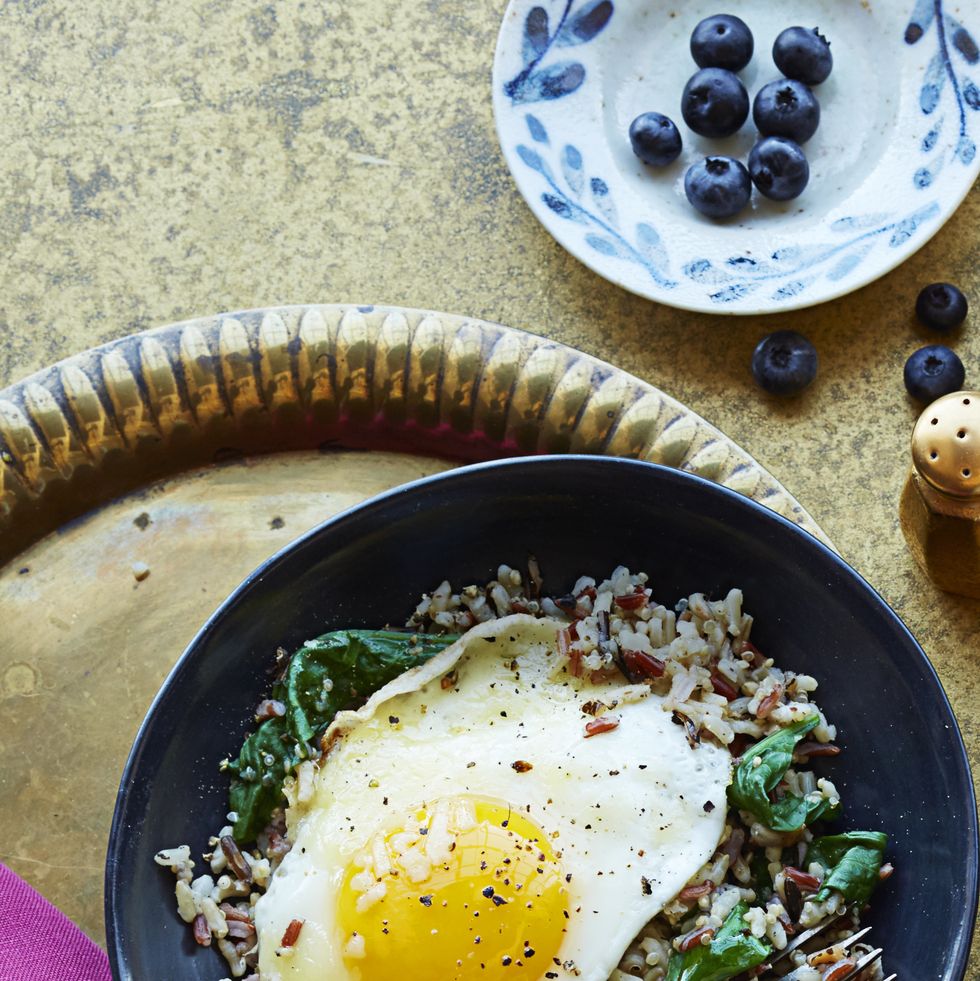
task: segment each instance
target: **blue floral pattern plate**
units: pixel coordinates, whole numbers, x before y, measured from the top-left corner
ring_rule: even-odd
[[[498,136],[512,174],[531,209],[557,241],[598,274],[635,293],[680,308],[717,313],[760,314],[810,306],[850,292],[887,273],[923,245],[954,212],[980,172],[980,5],[948,0],[793,0],[778,4],[746,0],[722,8],[715,2],[664,3],[659,0],[511,0],[499,35],[493,71],[493,97]],[[815,90],[822,107],[821,128],[805,148],[811,167],[811,182],[800,198],[780,205],[754,194],[750,207],[733,219],[714,222],[693,211],[683,192],[685,169],[710,153],[746,158],[756,136],[751,118],[733,138],[708,141],[685,128],[680,112],[681,89],[696,68],[689,51],[689,36],[699,19],[724,9],[746,19],[756,38],[755,56],[741,76],[751,96],[779,74],[770,57],[774,38],[787,25],[817,26],[830,39],[835,61],[833,75]],[[658,170],[644,166],[632,153],[627,134],[631,119],[650,109],[670,115],[681,129],[685,149],[674,165]]]

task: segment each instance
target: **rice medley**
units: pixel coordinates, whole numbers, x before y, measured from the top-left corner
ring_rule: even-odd
[[[775,795],[796,795],[812,813],[832,813],[840,803],[835,784],[805,768],[809,757],[837,755],[836,732],[812,698],[818,683],[813,677],[780,669],[750,641],[753,618],[743,610],[740,589],[714,601],[697,592],[669,608],[655,601],[647,575],[619,567],[602,581],[583,575],[566,596],[544,596],[538,564],[531,558],[528,575],[502,564],[494,581],[455,592],[447,580],[422,598],[406,625],[420,634],[463,633],[478,624],[520,612],[565,622],[556,642],[574,674],[624,674],[632,681],[646,680],[660,696],[692,746],[707,738],[729,748],[737,764],[751,744],[785,728],[809,721],[806,740],[798,742]],[[717,851],[630,945],[609,981],[665,981],[671,956],[709,942],[740,903],[751,935],[772,945],[774,957],[797,932],[836,916],[839,920],[811,946],[815,948],[844,940],[859,928],[859,908],[834,889],[819,903],[815,898],[828,871],[815,861],[802,868],[812,835],[807,826],[784,834],[773,830],[750,812],[731,807]],[[288,848],[283,811],[278,810],[245,861],[226,827],[210,840],[209,873],[195,878],[188,846],[157,853],[157,862],[177,874],[177,910],[203,945],[214,939],[235,977],[261,981],[256,971],[253,907]],[[793,951],[766,975],[794,981],[836,981],[868,947],[859,944],[814,964],[804,951]],[[284,792],[292,805],[312,786],[314,761],[306,760],[286,780]],[[860,981],[877,981],[883,976],[879,963],[861,973]],[[244,860],[246,878],[234,874]],[[881,869],[882,879],[892,870],[888,864]],[[757,968],[739,977],[759,976]]]
[[[522,574],[505,565],[498,569],[498,578],[484,589],[471,586],[454,595],[448,582],[443,582],[431,595],[425,594],[408,624],[422,631],[464,632],[478,623],[520,612],[570,621],[565,636],[558,639],[577,671],[630,671],[631,660],[650,669],[650,662],[636,654],[651,656],[664,668],[661,679],[642,669],[631,673],[648,678],[659,694],[667,694],[668,704],[727,747],[739,735],[756,740],[776,728],[817,713],[821,719],[812,737],[825,745],[837,736],[809,695],[818,687],[811,676],[780,671],[749,642],[753,618],[742,610],[742,591],[733,588],[724,599],[712,601],[697,592],[670,609],[654,601],[646,573],[633,574],[621,566],[599,584],[592,577],[580,577],[567,597],[535,599],[526,595]],[[828,784],[828,796],[835,792]]]
[[[732,588],[723,599],[712,600],[697,592],[668,609],[654,599],[647,575],[618,566],[605,581],[580,576],[567,596],[539,598],[541,577],[532,559],[527,583],[519,571],[502,564],[495,580],[482,589],[472,586],[454,594],[448,580],[422,599],[408,624],[418,629],[462,632],[481,622],[518,611],[569,621],[560,642],[576,671],[618,671],[646,679],[674,711],[674,721],[686,727],[693,742],[708,734],[739,757],[746,746],[781,728],[816,714],[819,722],[793,756],[804,764],[810,755],[836,755],[836,730],[811,697],[819,685],[814,677],[780,669],[749,640],[754,618],[742,609],[742,591]],[[859,927],[857,912],[849,912],[840,893],[821,903],[805,899],[805,892],[815,893],[825,870],[816,864],[805,871],[804,890],[791,878],[788,897],[783,849],[796,848],[802,857],[811,833],[778,834],[746,812],[732,809],[719,849],[660,916],[650,923],[626,952],[611,981],[637,977],[650,981],[665,979],[671,954],[689,937],[718,930],[738,902],[751,904],[745,918],[755,937],[767,939],[778,952],[793,934],[838,913],[843,917],[838,930],[822,935],[821,944],[851,936]],[[829,779],[817,779],[809,769],[790,767],[782,777],[790,794],[840,803],[837,789]],[[782,973],[796,981],[821,981],[835,964],[810,967],[803,952],[788,957]],[[774,885],[767,903],[757,905],[750,862],[756,854],[764,855]],[[876,981],[883,976],[879,963],[862,973],[862,981]]]

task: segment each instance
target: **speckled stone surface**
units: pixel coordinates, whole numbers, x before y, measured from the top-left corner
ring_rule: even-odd
[[[980,194],[976,189],[941,233],[902,268],[848,298],[796,314],[745,321],[676,312],[630,296],[588,272],[550,239],[520,200],[496,146],[488,91],[491,55],[504,0],[481,4],[452,0],[278,3],[105,0],[23,0],[5,5],[0,47],[7,87],[0,122],[0,297],[0,385],[63,356],[135,330],[204,313],[302,301],[373,301],[460,312],[530,329],[628,368],[690,405],[765,463],[811,512],[844,554],[885,596],[920,639],[943,678],[980,773],[980,603],[938,593],[914,565],[899,530],[897,504],[909,461],[908,440],[917,413],[901,387],[902,364],[912,350],[935,339],[912,321],[913,300],[920,286],[942,277],[964,286],[976,310],[952,342],[966,365],[968,386],[980,386]],[[753,346],[768,331],[788,326],[808,333],[820,352],[821,376],[800,401],[779,404],[757,391],[746,368]],[[0,842],[0,857],[40,884],[48,855],[10,855]],[[37,787],[38,807],[57,800],[57,788]],[[99,910],[89,910],[83,925],[98,934]],[[74,860],[97,868],[101,855]],[[2,696],[26,697],[13,685]]]

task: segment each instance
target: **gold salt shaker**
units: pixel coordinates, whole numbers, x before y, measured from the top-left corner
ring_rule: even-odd
[[[980,391],[962,391],[945,396],[928,406],[917,421],[912,436],[912,469],[904,487],[900,507],[902,528],[913,555],[936,585],[949,592],[980,598]]]

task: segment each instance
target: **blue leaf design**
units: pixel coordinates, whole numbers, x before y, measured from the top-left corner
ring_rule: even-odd
[[[773,252],[771,258],[777,262],[789,262],[798,258],[801,253],[801,248],[798,246],[786,246]]]
[[[632,260],[632,257],[613,240],[609,238],[592,233],[589,233],[585,238],[586,243],[596,251],[604,255],[623,259]]]
[[[522,55],[525,66],[531,64],[547,50],[550,41],[549,32],[549,20],[547,11],[543,7],[537,6],[530,10],[525,21],[522,48]]]
[[[825,260],[835,249],[827,245],[813,245],[804,247],[798,246],[790,246],[780,249],[773,253],[772,260],[784,268],[779,271],[785,274],[795,270],[800,270],[814,265]]]
[[[668,256],[661,239],[656,230],[648,224],[641,222],[636,225],[636,235],[639,250],[648,261],[655,267],[659,269],[665,269],[669,262]]]
[[[684,274],[694,282],[720,287],[709,296],[717,303],[730,303],[757,290],[766,282],[772,282],[772,300],[781,301],[796,296],[819,279],[821,266],[828,280],[838,281],[850,274],[890,232],[889,246],[896,249],[910,239],[926,221],[934,218],[940,211],[937,201],[933,201],[899,221],[888,221],[889,216],[880,214],[845,217],[834,222],[831,227],[834,232],[855,232],[850,240],[836,245],[830,242],[806,246],[791,245],[774,251],[769,262],[747,255],[735,255],[725,260],[726,271],[719,270],[707,259],[693,260],[683,267]]]
[[[548,180],[553,182],[553,175],[549,166],[540,156],[535,150],[521,144],[517,146],[516,151],[521,160],[530,168],[539,173]]]
[[[558,99],[577,91],[585,81],[585,68],[578,62],[562,61],[543,69],[532,72],[525,77],[519,76],[505,86],[505,90],[515,104],[525,104]]]
[[[562,172],[566,181],[576,198],[580,198],[584,187],[583,163],[581,154],[576,147],[567,144],[562,151]]]
[[[952,43],[954,47],[970,65],[976,65],[980,59],[980,51],[975,40],[967,30],[961,26],[957,25],[952,38]]]
[[[708,259],[699,259],[691,262],[684,267],[683,272],[691,279],[696,282],[705,282],[705,276],[709,275],[714,268]]]
[[[803,291],[811,281],[797,280],[785,284],[776,290],[772,295],[772,299],[776,301],[781,301],[793,298]]]
[[[862,216],[846,217],[834,221],[830,226],[831,230],[837,233],[844,233],[854,230],[862,230],[881,226],[890,216],[886,213],[875,213]]]
[[[738,273],[739,275],[753,277],[764,276],[774,272],[778,273],[770,263],[758,260],[752,257],[743,255],[730,257],[726,264]]]
[[[941,103],[948,80],[958,117],[958,140],[950,153],[944,146],[936,159],[918,169],[913,176],[913,184],[920,189],[931,187],[945,162],[958,160],[967,167],[977,158],[976,138],[969,133],[968,109],[980,110],[980,90],[969,76],[957,77],[953,64],[957,56],[971,66],[980,64],[980,48],[973,34],[955,18],[944,11],[944,0],[916,0],[916,6],[906,34],[906,41],[911,44],[916,43],[935,20],[937,48],[925,71],[919,98],[921,110],[927,116],[935,112]],[[941,119],[921,140],[920,147],[923,153],[931,154],[939,146],[943,123]]]
[[[549,139],[547,131],[543,124],[534,116],[528,112],[525,118],[530,135],[534,141],[545,145],[549,145]]]
[[[719,303],[728,303],[748,295],[757,288],[756,284],[740,283],[736,283],[709,295],[712,300]]]
[[[614,12],[614,0],[587,0],[576,10],[571,10],[577,0],[565,0],[563,13],[552,35],[548,10],[542,5],[533,6],[525,17],[521,41],[521,52],[524,67],[518,74],[503,85],[503,91],[515,105],[560,99],[577,91],[584,82],[586,74],[584,66],[576,61],[565,61],[542,67],[552,48],[582,45],[592,40],[607,26]],[[537,142],[547,142],[540,139],[532,131],[532,137]]]
[[[595,229],[584,236],[586,244],[599,253],[641,266],[657,284],[666,289],[675,289],[678,284],[666,277],[663,271],[669,261],[658,234],[651,226],[637,225],[638,246],[627,239],[616,226],[616,211],[608,185],[601,177],[594,177],[589,180],[589,190],[596,209],[591,209],[591,202],[583,201],[586,177],[585,161],[580,150],[571,144],[564,145],[559,156],[561,175],[568,190],[556,179],[550,163],[541,155],[546,152],[521,143],[515,147],[515,153],[526,166],[542,176],[548,188],[541,193],[541,201],[552,213],[563,219]],[[526,113],[525,119],[533,138],[541,137],[547,146],[547,132],[536,117]]]
[[[941,119],[938,124],[926,134],[921,143],[921,152],[928,153],[934,149],[938,141],[941,132],[942,124]]]
[[[614,203],[609,194],[608,185],[601,178],[593,177],[590,182],[592,197],[596,207],[609,223],[615,227],[618,223],[618,214]]]
[[[896,248],[905,243],[918,229],[923,222],[933,217],[939,210],[938,204],[934,202],[926,207],[895,224],[889,243],[890,248]]]
[[[929,115],[937,108],[946,77],[943,61],[941,54],[936,54],[932,59],[928,67],[920,94],[920,105],[924,114]]]
[[[889,241],[890,248],[896,248],[908,240],[914,233],[917,226],[908,220],[905,220],[898,225],[892,235]]]
[[[933,21],[935,13],[935,8],[933,0],[917,0],[916,4],[905,32],[905,40],[907,44],[914,44],[922,37]]]
[[[913,177],[913,183],[916,188],[921,190],[929,187],[932,183],[935,175],[928,167],[922,167],[916,171]]]
[[[542,193],[542,200],[552,211],[560,217],[573,221],[580,224],[586,224],[587,220],[582,214],[567,201],[550,193]]]
[[[605,28],[612,16],[614,8],[612,0],[590,0],[565,22],[558,34],[556,44],[564,47],[577,45],[589,42]]]
[[[684,274],[693,281],[705,284],[719,284],[731,282],[732,277],[727,274],[716,269],[708,259],[699,259],[688,263],[683,269]]]
[[[872,248],[872,244],[865,244],[861,248],[842,257],[827,274],[827,278],[834,282],[840,281],[857,268]]]

